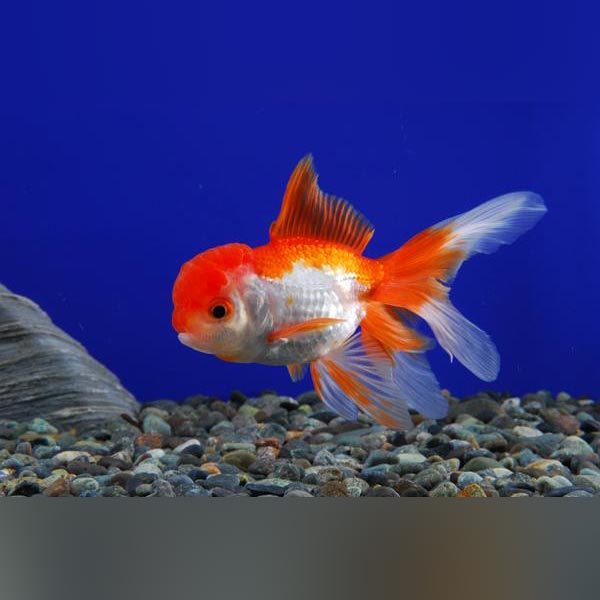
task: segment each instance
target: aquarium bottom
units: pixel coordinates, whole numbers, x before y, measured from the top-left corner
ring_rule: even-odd
[[[319,497],[586,497],[600,495],[600,405],[587,398],[574,399],[564,392],[555,397],[544,391],[519,398],[487,391],[460,401],[451,397],[448,417],[442,421],[426,420],[414,414],[415,428],[403,433],[372,424],[365,416],[354,422],[346,422],[321,403],[313,391],[292,399],[271,392],[252,398],[234,391],[229,402],[197,395],[182,402],[160,401],[143,404],[139,422],[127,416],[113,418],[89,428],[82,434],[61,430],[39,417],[28,422],[0,421],[0,496],[157,497],[225,497],[230,496]]]

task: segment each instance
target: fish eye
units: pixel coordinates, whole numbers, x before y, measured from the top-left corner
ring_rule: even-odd
[[[210,308],[210,313],[213,318],[219,320],[223,319],[229,315],[231,311],[230,310],[230,305],[228,302],[219,300],[212,304]]]

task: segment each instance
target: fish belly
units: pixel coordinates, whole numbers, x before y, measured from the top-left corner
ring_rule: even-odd
[[[280,279],[263,281],[269,299],[272,327],[270,333],[290,326],[323,318],[339,319],[340,322],[316,331],[294,335],[289,338],[265,343],[258,362],[265,364],[278,365],[309,362],[324,356],[344,343],[355,331],[365,314],[360,298],[361,287],[353,274],[323,270],[299,265],[294,267],[293,271]]]

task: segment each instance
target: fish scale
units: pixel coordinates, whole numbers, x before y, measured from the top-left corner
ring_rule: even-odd
[[[352,275],[345,274],[337,277],[332,273],[299,264],[281,279],[258,278],[256,285],[263,287],[265,295],[269,300],[274,330],[282,329],[288,326],[314,319],[323,318],[342,319],[341,323],[332,325],[326,329],[307,334],[294,339],[287,339],[265,344],[260,354],[261,362],[268,364],[278,364],[301,363],[314,360],[330,349],[339,346],[353,333],[364,315],[358,296],[362,287]]]

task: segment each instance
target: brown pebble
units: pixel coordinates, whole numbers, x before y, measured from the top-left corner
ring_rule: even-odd
[[[286,436],[288,440],[298,439],[303,437],[304,433],[304,431],[295,430],[291,430],[289,431],[288,431]]]
[[[276,459],[279,455],[279,449],[269,446],[265,446],[257,448],[257,459]]]
[[[162,435],[155,433],[143,433],[135,438],[135,444],[138,446],[144,446],[150,448],[161,448],[163,440]]]
[[[43,491],[43,494],[50,497],[63,497],[71,495],[69,482],[67,478],[61,477],[56,480]]]
[[[220,470],[214,462],[209,462],[201,465],[200,464],[200,469],[204,470],[210,474],[220,474],[221,472]]]
[[[349,497],[349,494],[345,484],[339,481],[329,481],[322,486],[319,490],[319,495],[325,497]]]
[[[478,497],[483,498],[487,497],[485,492],[479,484],[475,483],[471,483],[473,484],[468,485],[462,490],[457,494],[457,497],[469,497],[467,498]]]
[[[255,446],[258,447],[271,446],[269,447],[281,448],[282,442],[278,438],[271,437],[267,438],[260,438],[255,441]]]

